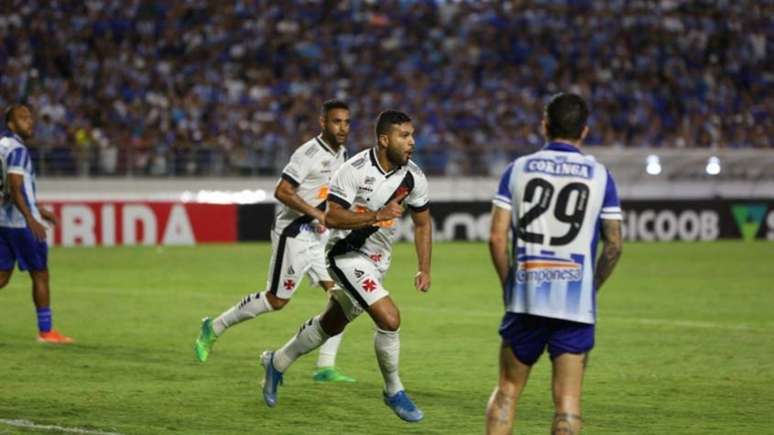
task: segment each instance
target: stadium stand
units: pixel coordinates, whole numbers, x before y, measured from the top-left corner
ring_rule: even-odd
[[[349,147],[354,151],[372,144],[372,123],[380,109],[395,107],[413,114],[419,126],[415,159],[432,175],[494,175],[506,161],[542,144],[536,127],[545,98],[559,90],[576,91],[591,100],[593,117],[588,145],[617,149],[731,149],[773,149],[774,11],[769,1],[581,0],[543,0],[500,2],[417,1],[187,1],[183,2],[123,1],[5,1],[0,17],[0,106],[26,100],[39,114],[33,149],[41,175],[255,176],[276,174],[292,149],[316,130],[316,110],[322,100],[333,96],[350,101],[356,123]]]

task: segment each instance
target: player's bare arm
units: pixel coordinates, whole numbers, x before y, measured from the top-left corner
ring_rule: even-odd
[[[432,239],[432,224],[429,209],[418,212],[412,212],[411,215],[414,225],[414,238],[418,264],[418,272],[415,278],[415,289],[425,292],[428,291],[431,285],[431,275],[430,271],[431,263]]]
[[[287,180],[281,179],[275,190],[275,197],[283,204],[299,212],[315,218],[323,225],[325,225],[325,213],[321,210],[305,202],[297,193],[297,189],[289,182]]]
[[[344,208],[339,204],[333,201],[328,201],[328,209],[325,218],[325,223],[329,228],[340,229],[356,229],[370,226],[380,222],[389,220],[401,217],[403,213],[403,208],[400,202],[404,199],[406,195],[394,199],[388,203],[382,208],[376,211],[354,212]]]
[[[622,241],[621,220],[602,220],[602,235],[603,249],[597,261],[594,280],[595,286],[597,292],[612,273],[622,253]]]
[[[510,226],[511,214],[510,210],[495,205],[492,209],[491,217],[489,245],[491,258],[498,277],[503,285],[506,281],[508,275],[509,265],[508,237]]]
[[[43,219],[45,220],[52,225],[56,226],[58,221],[56,215],[51,211],[45,208],[41,207],[41,206],[38,202],[37,207]]]
[[[27,204],[23,194],[24,176],[20,174],[10,173],[8,175],[10,196],[14,204],[24,217],[29,228],[35,237],[39,240],[46,240],[46,230],[44,226],[34,218]]]

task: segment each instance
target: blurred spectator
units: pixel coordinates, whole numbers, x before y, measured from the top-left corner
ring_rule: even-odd
[[[580,93],[592,104],[590,145],[642,147],[772,147],[774,127],[774,7],[770,1],[742,0],[518,0],[506,2],[403,0],[298,1],[294,2],[189,0],[177,2],[137,0],[70,1],[4,0],[0,22],[0,107],[25,99],[40,115],[34,150],[41,174],[258,175],[276,174],[292,149],[316,131],[317,108],[325,98],[347,99],[353,110],[352,152],[373,144],[373,122],[378,112],[391,106],[409,112],[418,122],[416,159],[432,174],[490,174],[504,162],[541,144],[537,123],[547,96],[562,89]]]

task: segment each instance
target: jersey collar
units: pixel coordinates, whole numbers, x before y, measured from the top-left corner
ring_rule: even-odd
[[[579,149],[572,145],[564,142],[551,142],[544,146],[543,150],[578,153],[579,154],[583,154]]]
[[[315,137],[315,139],[320,146],[330,153],[336,157],[337,153],[333,151],[333,149],[327,145],[325,141],[322,138],[320,134],[319,136]]]
[[[385,171],[380,164],[376,155],[376,147],[369,149],[369,155],[373,166],[375,166],[379,171],[379,172],[387,178],[394,174],[402,168],[402,166],[397,166],[393,168],[389,173]]]
[[[20,143],[23,144],[24,142],[20,136],[9,129],[3,129],[1,130],[0,131],[0,136],[5,137],[11,137],[13,138]]]

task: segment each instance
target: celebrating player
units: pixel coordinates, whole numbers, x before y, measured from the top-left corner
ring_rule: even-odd
[[[347,104],[338,100],[330,100],[323,103],[320,119],[321,134],[302,145],[295,151],[283,171],[275,191],[275,197],[283,204],[275,219],[271,233],[272,241],[272,254],[265,291],[249,294],[238,303],[214,319],[206,318],[202,322],[200,335],[196,341],[195,350],[197,359],[202,362],[206,361],[216,339],[232,326],[260,315],[280,310],[288,303],[306,274],[328,292],[334,285],[326,269],[324,257],[324,247],[329,234],[325,226],[325,210],[329,178],[345,162],[347,155],[345,146],[350,126],[350,113]],[[335,357],[341,341],[341,334],[332,335],[321,348],[314,379],[322,382],[331,381],[355,382],[352,378],[344,375],[335,368]]]
[[[621,253],[621,211],[613,178],[604,166],[578,150],[587,133],[588,108],[584,100],[575,94],[558,94],[551,99],[544,112],[543,129],[549,143],[540,151],[517,159],[506,168],[493,202],[490,242],[492,260],[503,288],[506,311],[499,330],[501,337],[499,382],[488,403],[486,426],[487,434],[510,434],[520,394],[526,383],[532,366],[547,347],[553,364],[552,392],[555,410],[551,433],[578,434],[581,427],[580,401],[582,380],[588,355],[594,344],[594,328],[596,309],[596,292],[611,274]],[[594,268],[596,246],[601,231],[603,250]],[[510,228],[514,230],[512,260],[509,260],[508,239]]]
[[[47,265],[48,250],[45,221],[52,225],[56,225],[56,216],[48,210],[38,207],[36,200],[36,187],[35,173],[32,162],[24,141],[32,137],[34,126],[34,119],[31,111],[26,105],[15,105],[6,110],[5,117],[5,125],[7,129],[0,136],[0,156],[2,167],[3,200],[0,213],[0,288],[5,287],[9,281],[15,265],[18,261],[19,270],[28,270],[32,281],[33,300],[36,307],[39,333],[37,340],[44,343],[67,344],[74,342],[72,338],[62,335],[52,327],[52,313],[50,302],[49,274]]]
[[[278,350],[264,352],[260,360],[265,369],[263,392],[265,402],[272,408],[277,402],[277,389],[286,371],[295,360],[319,346],[329,337],[341,333],[348,324],[364,311],[368,312],[376,326],[374,341],[377,361],[385,382],[383,400],[400,418],[412,422],[421,421],[423,414],[405,392],[398,373],[400,313],[383,284],[383,278],[389,267],[392,246],[396,233],[395,220],[402,216],[404,203],[411,209],[419,270],[414,279],[414,286],[423,293],[430,289],[431,235],[431,220],[428,205],[427,181],[423,173],[410,159],[414,146],[412,120],[404,113],[390,110],[379,114],[376,127],[377,146],[359,153],[344,164],[331,180],[326,224],[335,230],[326,248],[328,266],[338,286],[332,289],[332,298],[324,312],[304,323],[297,335]]]

